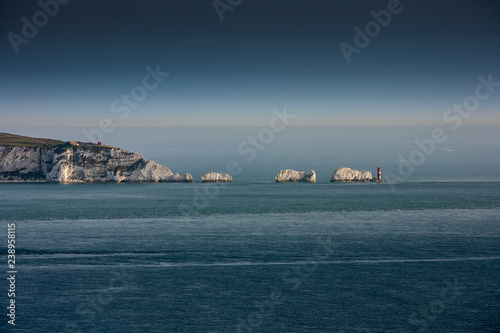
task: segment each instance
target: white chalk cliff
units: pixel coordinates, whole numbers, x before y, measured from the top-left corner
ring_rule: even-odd
[[[275,178],[276,182],[316,182],[316,175],[315,170],[313,170],[306,172],[300,171],[296,171],[291,169],[287,169],[285,170],[280,170],[278,174]]]
[[[346,167],[342,167],[337,169],[332,173],[331,178],[332,183],[336,181],[342,182],[357,181],[372,181],[374,180],[370,171],[362,170],[364,171],[353,170]]]
[[[75,146],[68,143],[50,148],[9,146],[0,146],[0,182],[55,182],[70,183],[93,182],[192,182],[192,176],[187,173],[183,175],[175,174],[167,167],[145,159],[141,154],[112,147],[86,146]]]
[[[214,172],[210,172],[206,174],[201,176],[202,181],[205,182],[232,182],[232,176],[231,176],[228,174],[223,174]]]

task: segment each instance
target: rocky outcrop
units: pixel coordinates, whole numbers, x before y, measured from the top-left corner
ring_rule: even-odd
[[[275,178],[276,182],[316,182],[316,175],[315,170],[313,170],[306,172],[300,171],[296,171],[291,169],[287,169],[285,170],[280,170],[278,174]]]
[[[0,146],[0,182],[55,182],[70,183],[93,182],[192,182],[192,176],[187,173],[183,175],[175,174],[167,167],[145,159],[141,154],[112,147],[102,146],[87,146],[73,145],[69,142],[49,148],[37,147]]]
[[[232,176],[231,176],[228,174],[223,174],[214,172],[210,172],[206,174],[201,176],[202,181],[205,182],[232,182]]]
[[[346,167],[342,167],[337,169],[332,173],[330,182],[341,182],[364,181],[375,181],[370,171],[362,170],[364,171],[353,170]]]

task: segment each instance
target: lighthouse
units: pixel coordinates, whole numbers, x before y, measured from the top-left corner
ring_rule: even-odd
[[[380,183],[381,180],[381,167],[377,167],[378,176],[377,179]]]

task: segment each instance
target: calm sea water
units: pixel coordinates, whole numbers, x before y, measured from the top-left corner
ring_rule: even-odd
[[[16,328],[7,325],[7,281],[1,284],[2,327],[5,331],[36,332],[495,332],[500,331],[500,182],[422,182],[376,184],[336,184],[325,182],[314,184],[278,184],[270,182],[242,182],[230,184],[96,184],[74,185],[48,184],[0,185],[0,247],[5,273],[7,269],[7,223],[16,223],[17,274],[16,279]]]

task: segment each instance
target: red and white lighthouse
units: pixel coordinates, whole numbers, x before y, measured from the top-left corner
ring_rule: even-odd
[[[377,167],[378,176],[377,180],[380,181],[381,181],[381,167]]]

